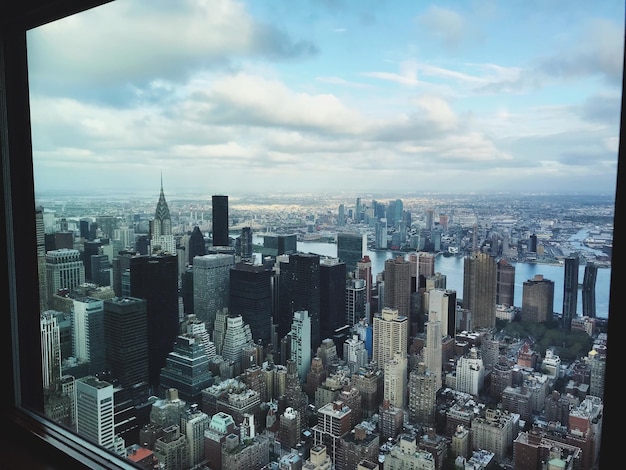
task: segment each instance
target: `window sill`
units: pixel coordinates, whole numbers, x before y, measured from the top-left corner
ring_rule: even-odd
[[[27,468],[35,470],[42,469],[48,470],[53,469],[83,468],[96,469],[138,469],[133,463],[117,456],[85,440],[37,414],[22,409],[14,408],[2,414],[2,434],[0,440],[0,446],[3,463],[8,464],[7,468]]]

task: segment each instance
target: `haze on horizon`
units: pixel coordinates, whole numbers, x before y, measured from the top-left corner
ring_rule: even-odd
[[[118,192],[158,192],[162,175],[166,194],[322,193],[484,193],[615,194],[619,136],[624,30],[624,3],[611,1],[570,1],[522,2],[472,1],[416,2],[340,1],[266,2],[219,0],[152,1],[117,0],[107,5],[34,29],[28,35],[35,189]]]

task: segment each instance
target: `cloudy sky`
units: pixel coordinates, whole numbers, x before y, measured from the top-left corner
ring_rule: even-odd
[[[30,31],[28,37],[35,182],[37,190],[65,189],[117,191],[158,191],[162,172],[166,194],[186,191],[234,195],[250,191],[417,192],[519,191],[614,193],[620,113],[624,28],[624,3],[620,1],[556,0],[495,1],[304,0],[242,1],[224,0],[120,0]]]

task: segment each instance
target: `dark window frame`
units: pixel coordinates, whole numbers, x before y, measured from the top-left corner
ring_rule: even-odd
[[[35,218],[35,213],[26,38],[27,30],[107,3],[112,0],[10,0],[0,4],[0,155],[2,159],[1,178],[3,193],[0,215],[5,227],[0,236],[0,242],[6,249],[1,250],[0,258],[6,277],[0,292],[2,317],[0,327],[2,348],[1,361],[9,383],[4,388],[4,405],[0,413],[2,429],[0,438],[1,460],[12,468],[103,468],[137,468],[136,466],[73,434],[43,416],[43,392],[39,335],[39,314]],[[613,252],[609,325],[616,335],[616,315],[620,314],[619,281],[625,276],[624,249],[625,220],[624,203],[624,144],[626,137],[624,128],[620,125],[620,144],[618,158],[614,234]],[[606,367],[606,379],[602,433],[605,437],[600,447],[601,463],[611,466],[608,432],[620,424],[613,409],[619,405],[615,400],[618,363],[611,358],[618,353],[618,345],[613,352],[609,349]],[[622,111],[626,101],[622,92]],[[614,458],[619,458],[616,448]]]

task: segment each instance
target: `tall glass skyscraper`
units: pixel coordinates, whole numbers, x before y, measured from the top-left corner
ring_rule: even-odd
[[[287,262],[279,261],[279,300],[278,323],[278,335],[279,341],[289,334],[294,312],[301,310],[307,310],[311,319],[311,346],[315,351],[321,343],[320,320],[320,256],[316,254],[304,253],[296,253],[289,256]]]
[[[272,285],[274,273],[271,269],[263,265],[253,265],[245,263],[238,263],[229,271],[230,279],[230,304],[229,309],[230,313],[242,316],[244,322],[250,325],[255,343],[260,343],[265,346],[271,343],[272,323]]]
[[[495,258],[485,253],[476,252],[464,258],[463,297],[463,308],[471,310],[473,329],[486,328],[495,327],[496,311],[497,267]]]
[[[577,316],[578,284],[579,274],[579,259],[577,255],[575,255],[564,259],[564,270],[563,303],[562,322],[563,326],[566,330],[570,329],[572,319]]]
[[[346,264],[346,271],[350,273],[354,272],[357,266],[357,262],[361,260],[366,249],[366,240],[365,235],[358,233],[337,233],[337,257]]]
[[[155,391],[159,381],[160,369],[164,367],[167,356],[173,349],[179,330],[178,283],[178,271],[177,256],[169,254],[148,256],[138,256],[131,258],[130,269],[130,296],[147,300],[148,324],[149,378],[149,382]]]
[[[598,266],[592,262],[586,264],[584,271],[582,287],[582,312],[583,316],[594,318],[596,317],[596,299],[595,292]]]
[[[228,196],[222,195],[212,195],[212,246],[230,246],[229,233],[229,221],[228,200]]]

